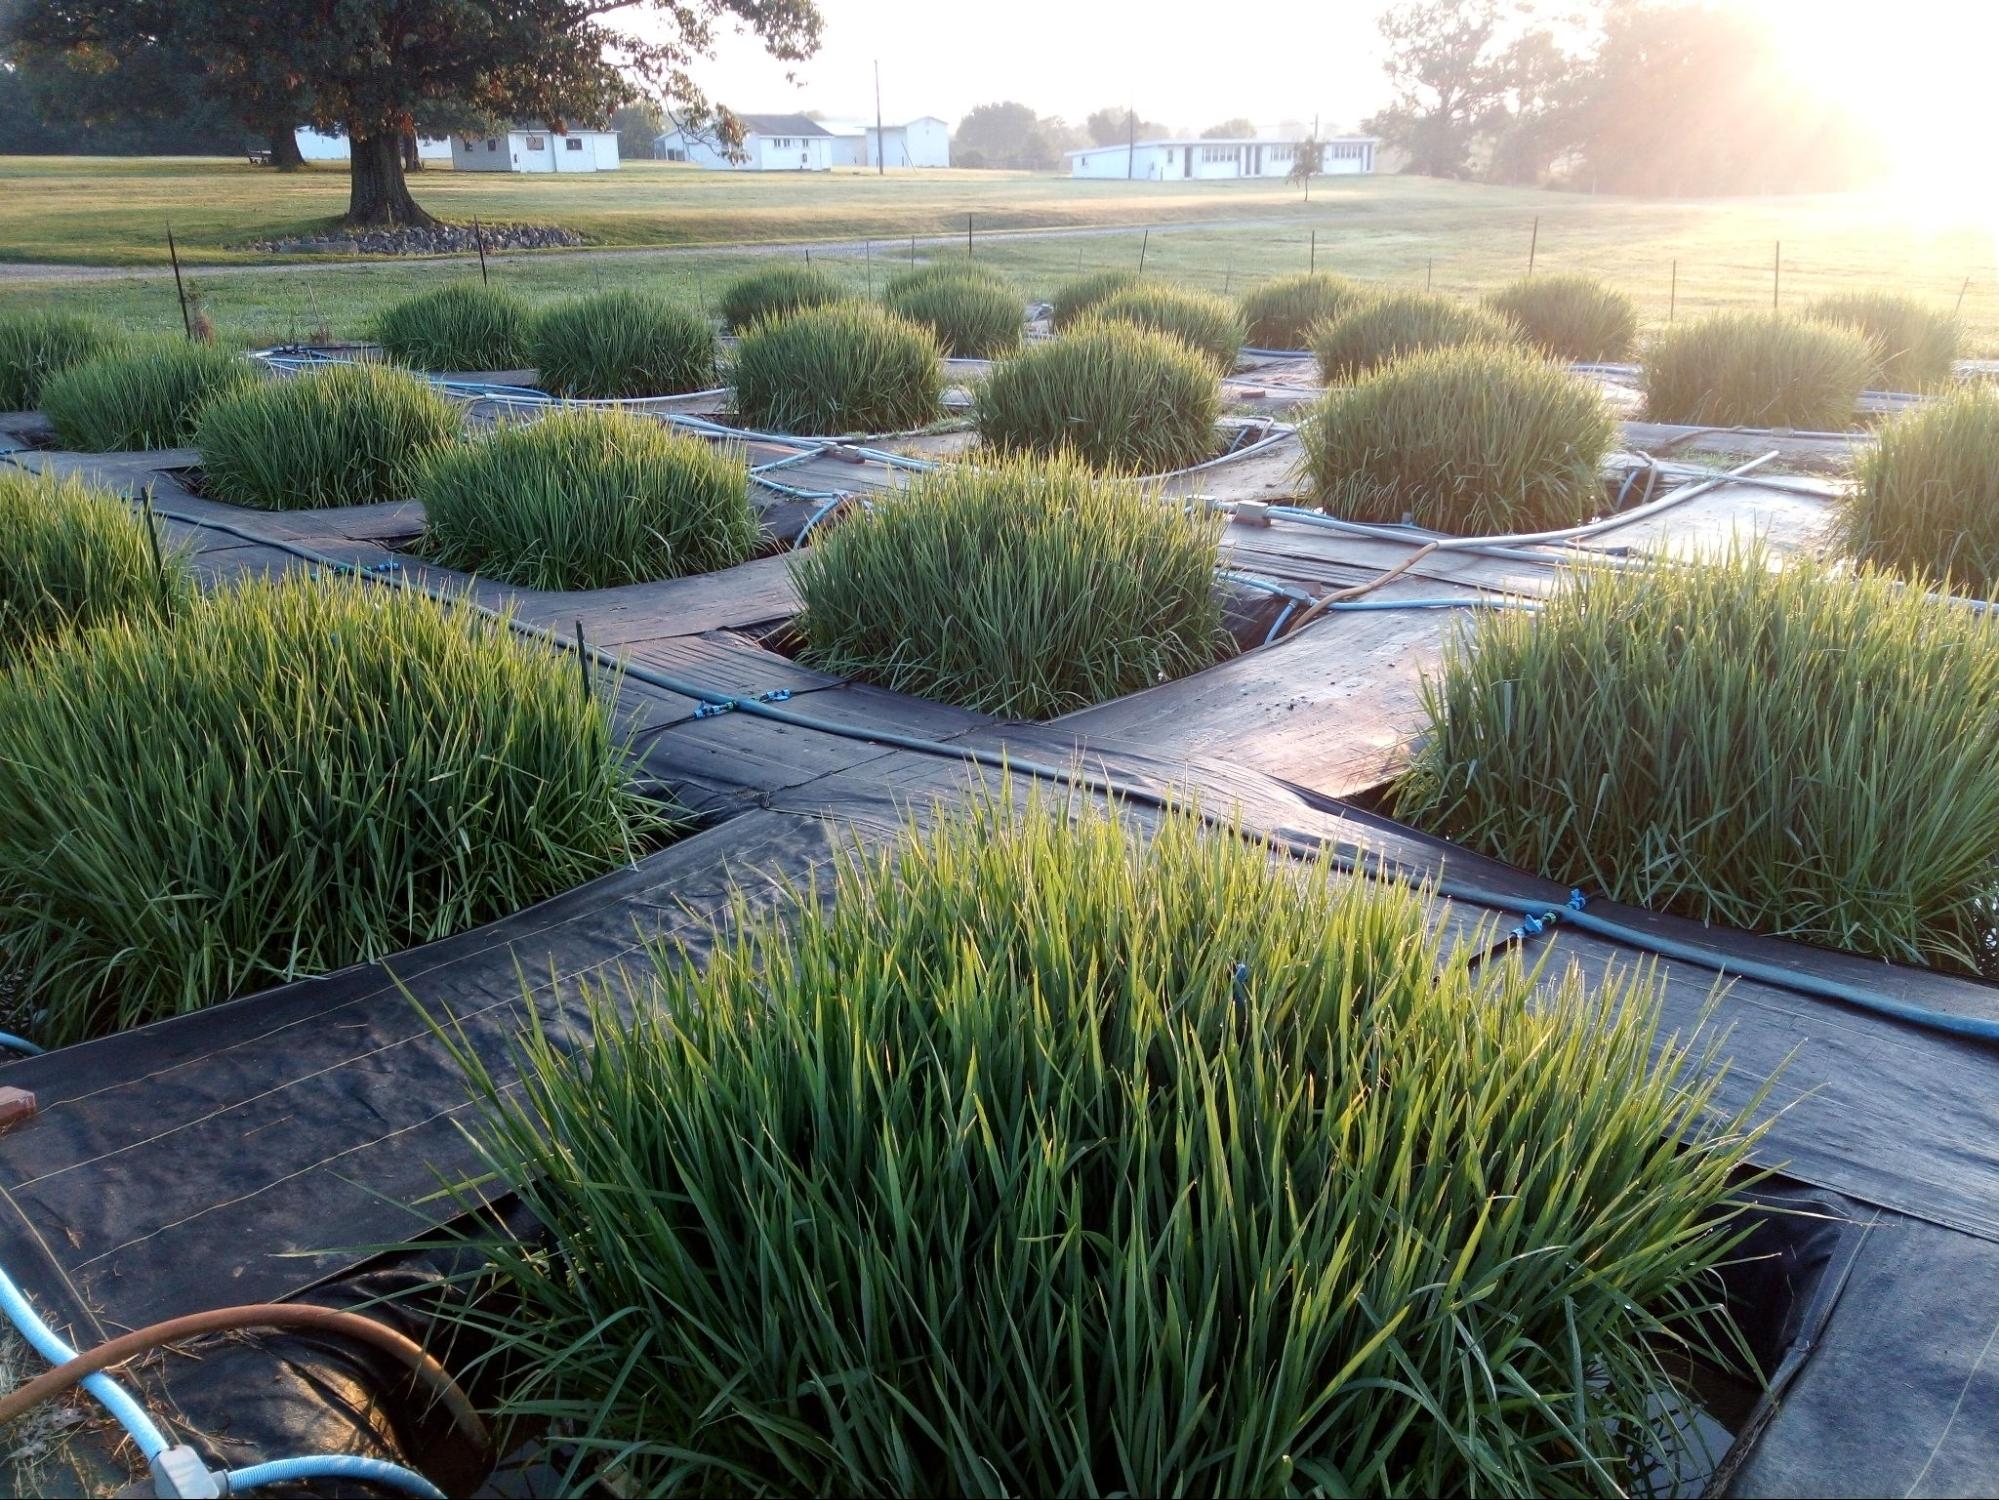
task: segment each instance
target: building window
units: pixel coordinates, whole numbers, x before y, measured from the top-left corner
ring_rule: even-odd
[[[774,145],[780,149],[787,149],[793,145],[792,138],[781,138],[774,139]]]
[[[497,151],[498,143],[496,138],[488,138],[485,144],[485,148],[489,153]]]
[[[572,137],[565,140],[566,150],[574,152],[580,152],[583,148],[584,142],[579,138]]]
[[[530,151],[540,151],[544,149],[546,144],[545,138],[541,136],[530,135],[525,138],[525,148]]]
[[[684,162],[688,159],[685,149],[668,148],[665,153],[665,159],[671,162]]]

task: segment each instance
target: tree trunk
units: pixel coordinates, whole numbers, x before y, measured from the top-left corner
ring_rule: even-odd
[[[401,138],[401,153],[405,172],[416,172],[424,170],[417,135],[413,132],[405,132]]]
[[[305,164],[294,129],[290,124],[272,126],[269,131],[269,142],[272,165],[282,171],[293,171],[302,169]]]
[[[388,131],[365,137],[350,131],[350,203],[346,222],[353,227],[378,227],[433,226],[436,221],[415,203],[408,190],[404,172],[401,132]]]

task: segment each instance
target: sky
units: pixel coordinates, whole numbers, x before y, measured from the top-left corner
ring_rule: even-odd
[[[837,117],[873,115],[873,63],[881,64],[883,113],[890,121],[930,113],[954,124],[975,104],[1011,98],[1078,124],[1092,109],[1125,105],[1178,131],[1244,115],[1265,128],[1318,117],[1324,133],[1350,129],[1390,99],[1376,23],[1383,0],[1268,0],[1240,10],[1208,0],[1011,0],[979,6],[942,0],[821,0],[825,45],[790,84],[750,37],[725,36],[714,60],[697,68],[712,97],[740,111],[818,110]],[[1999,53],[1999,2],[1973,0],[1717,0],[1764,17],[1800,71],[1847,100],[1864,121],[1911,146],[1901,153],[1907,178],[1931,197],[1994,186],[1991,62]],[[1569,9],[1561,0],[1542,0],[1543,13]]]

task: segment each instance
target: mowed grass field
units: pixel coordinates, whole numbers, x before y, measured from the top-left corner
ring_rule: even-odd
[[[1365,280],[1476,296],[1524,273],[1532,241],[1537,271],[1587,271],[1632,293],[1651,327],[1720,307],[1769,308],[1778,241],[1782,243],[1779,302],[1792,309],[1829,292],[1892,287],[1963,311],[1969,354],[1999,354],[1999,273],[1993,220],[1958,204],[1914,204],[1880,194],[1697,200],[1598,197],[1390,176],[1319,180],[1308,203],[1285,183],[1125,183],[981,172],[725,174],[636,162],[611,175],[533,178],[430,170],[414,179],[416,196],[441,217],[564,223],[604,249],[495,258],[490,275],[537,303],[588,290],[641,286],[708,308],[727,279],[773,254],[808,256],[865,293],[911,257],[910,235],[949,237],[915,249],[917,258],[965,254],[965,215],[973,216],[973,254],[1013,273],[1026,295],[1044,295],[1077,271],[1137,263],[1165,278],[1221,293],[1312,264]],[[0,266],[0,307],[33,304],[85,309],[140,329],[173,330],[181,321],[171,282],[159,276],[167,214],[193,268],[190,280],[223,341],[252,345],[325,333],[356,337],[387,302],[477,270],[454,262],[309,259],[282,264],[229,247],[320,226],[344,205],[345,174],[325,168],[288,176],[224,161],[0,158],[0,259],[148,267],[143,277],[41,278],[29,265]]]

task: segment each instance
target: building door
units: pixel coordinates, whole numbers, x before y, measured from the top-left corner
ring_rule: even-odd
[[[1193,174],[1195,148],[1191,146],[1182,148],[1183,177],[1191,178]]]
[[[1262,164],[1263,148],[1259,145],[1251,148],[1250,147],[1252,160],[1251,175],[1260,176],[1262,172]]]

